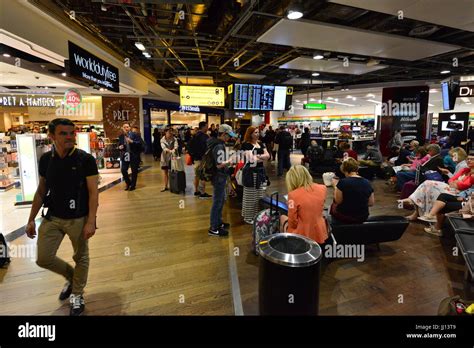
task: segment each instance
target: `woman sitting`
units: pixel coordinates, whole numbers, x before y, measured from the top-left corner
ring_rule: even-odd
[[[456,196],[460,192],[468,189],[474,185],[474,178],[471,167],[474,167],[474,161],[470,161],[468,165],[466,161],[467,155],[463,148],[458,147],[450,151],[452,157],[457,160],[456,171],[446,183],[438,181],[428,180],[424,182],[417,188],[415,192],[406,199],[399,202],[415,205],[415,212],[407,217],[408,220],[413,221],[418,218],[424,221],[433,222],[435,221],[435,216],[428,214],[432,208],[434,203],[440,194],[444,193]],[[440,168],[445,175],[449,170]]]
[[[365,222],[369,216],[369,206],[374,206],[374,191],[368,180],[358,175],[358,162],[352,158],[347,158],[341,165],[340,170],[344,173],[345,177],[339,181],[333,180],[334,192],[334,202],[331,207],[330,212],[336,222],[351,223],[357,224]]]
[[[282,214],[281,221],[282,231],[303,235],[315,241],[320,244],[324,243],[328,237],[326,222],[323,216],[323,211],[327,188],[323,185],[313,183],[312,177],[307,169],[301,165],[295,165],[290,168],[286,175],[286,183],[288,191],[288,216]]]

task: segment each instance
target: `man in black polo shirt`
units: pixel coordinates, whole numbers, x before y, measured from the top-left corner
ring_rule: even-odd
[[[38,230],[37,253],[37,266],[48,269],[65,277],[67,281],[59,297],[61,301],[70,297],[70,315],[81,315],[84,310],[83,290],[86,285],[89,265],[88,239],[95,234],[96,226],[96,216],[98,205],[98,171],[95,159],[89,154],[75,147],[75,126],[69,119],[55,119],[48,125],[49,135],[54,143],[53,150],[46,153],[40,158],[39,166],[40,182],[35,194],[26,230],[28,237],[34,238],[36,234],[35,217],[43,205],[49,209]],[[65,235],[71,240],[74,252],[73,259],[75,263],[75,268],[56,256],[57,251]]]

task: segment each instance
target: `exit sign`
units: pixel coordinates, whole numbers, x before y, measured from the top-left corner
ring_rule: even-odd
[[[317,110],[326,110],[326,104],[316,103],[306,103],[308,104],[304,104],[304,109]]]

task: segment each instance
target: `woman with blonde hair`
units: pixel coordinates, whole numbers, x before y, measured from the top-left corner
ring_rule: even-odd
[[[326,186],[314,183],[311,175],[307,169],[301,165],[295,165],[290,168],[286,175],[286,184],[288,191],[288,216],[282,215],[280,220],[282,231],[292,233],[303,235],[315,241],[320,244],[324,243],[328,237],[326,222],[323,215],[323,211],[327,190]]]
[[[257,127],[250,126],[248,127],[244,137],[244,142],[241,147],[241,149],[244,153],[244,166],[242,170],[243,195],[242,208],[242,216],[247,224],[253,224],[253,221],[258,209],[259,200],[262,198],[267,182],[267,178],[263,162],[264,160],[268,160],[270,156],[262,142],[258,141],[260,133]]]

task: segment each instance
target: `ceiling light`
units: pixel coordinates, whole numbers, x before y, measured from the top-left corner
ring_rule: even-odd
[[[332,100],[334,98],[330,97],[327,97],[327,100]]]
[[[322,103],[322,99],[318,99],[320,100],[317,102]]]
[[[101,91],[105,91],[105,89],[103,88],[98,89]]]
[[[11,55],[7,53],[4,53],[3,56],[8,58],[12,56]]]
[[[452,72],[449,70],[444,70],[439,73],[441,74],[448,74]]]
[[[303,17],[303,13],[299,10],[297,9],[293,9],[288,11],[287,16],[288,19],[293,20],[299,19]]]
[[[313,98],[308,99],[311,101],[315,101],[315,99]]]
[[[61,75],[64,77],[66,77],[67,76],[66,72],[63,72]]]
[[[318,60],[320,60],[324,58],[324,56],[320,54],[314,54],[313,57],[313,59]]]
[[[316,72],[311,74],[313,75],[311,76],[319,76],[320,74]]]
[[[298,103],[300,103],[300,100],[294,100]]]
[[[174,81],[175,84],[179,85],[179,82],[176,78]]]
[[[355,101],[358,99],[356,97],[352,97],[352,100]]]
[[[107,11],[107,7],[103,4],[101,6],[101,10],[105,12]]]
[[[135,42],[135,45],[139,50],[144,51],[146,50],[145,46],[140,42]]]
[[[334,99],[337,103],[339,99],[337,98]]]
[[[351,98],[353,97],[349,95],[347,96],[345,97],[347,98]]]
[[[428,106],[433,107],[434,105],[430,103],[429,102]]]
[[[303,104],[307,104],[308,102],[307,101],[303,101]]]
[[[429,93],[436,93],[439,91],[436,89],[431,89],[430,88]]]
[[[150,58],[151,57],[150,53],[149,53],[145,51],[144,53],[143,51],[143,55],[147,58]]]
[[[379,104],[383,104],[379,101],[373,100],[370,99],[366,101],[374,103]]]
[[[366,97],[371,98],[375,98],[375,95],[370,93],[366,95]]]

